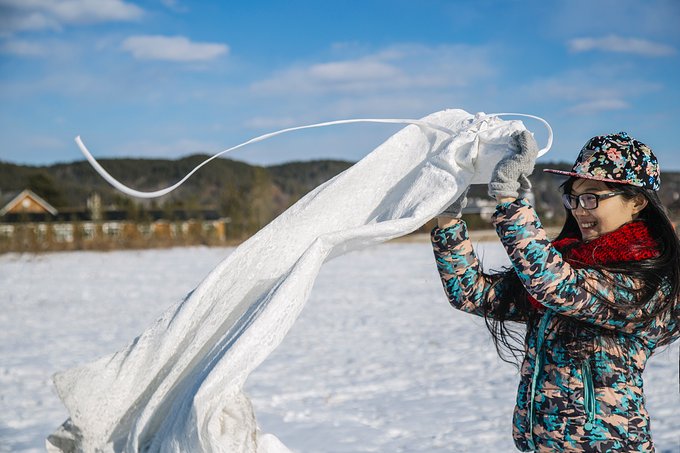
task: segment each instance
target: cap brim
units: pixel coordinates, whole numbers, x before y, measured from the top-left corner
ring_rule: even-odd
[[[634,185],[638,185],[626,180],[617,180],[609,178],[598,177],[589,175],[586,175],[574,172],[559,170],[547,169],[542,170],[545,172],[562,175],[575,177],[578,178],[599,181],[617,183],[621,184]]]

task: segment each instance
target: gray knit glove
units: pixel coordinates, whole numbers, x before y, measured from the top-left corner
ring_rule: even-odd
[[[469,185],[455,201],[442,212],[440,216],[456,218],[462,218],[462,210],[466,207],[468,202],[467,198],[467,194],[469,190]]]
[[[536,142],[530,132],[523,130],[512,134],[509,144],[514,153],[505,157],[499,161],[492,173],[488,188],[488,193],[493,199],[499,196],[513,198],[519,197],[519,192],[528,192],[531,188],[531,184],[528,179],[528,176],[533,173],[535,163],[538,153],[538,147]]]

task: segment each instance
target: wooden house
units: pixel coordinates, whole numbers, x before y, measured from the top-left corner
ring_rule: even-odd
[[[26,218],[32,220],[45,220],[57,216],[58,212],[53,206],[29,189],[5,194],[0,198],[0,218],[4,221],[9,221],[21,218]]]

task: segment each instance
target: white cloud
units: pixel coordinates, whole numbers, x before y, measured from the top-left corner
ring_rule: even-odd
[[[0,9],[0,36],[10,36],[17,31],[40,30],[46,29],[57,30],[61,28],[58,21],[45,15],[40,13],[20,14],[15,14],[7,13],[4,9]]]
[[[599,51],[610,52],[634,54],[650,57],[660,57],[674,55],[677,51],[671,46],[642,39],[632,38],[627,38],[614,35],[610,35],[602,38],[592,38],[588,37],[572,39],[568,43],[569,49],[573,52]]]
[[[591,36],[594,31],[611,30],[633,32],[640,36],[677,36],[678,26],[680,22],[680,11],[677,0],[561,0],[552,2],[547,14],[541,14],[542,28],[550,32],[553,36],[558,35],[569,37],[578,36]]]
[[[630,108],[630,104],[622,99],[600,99],[596,100],[578,104],[568,109],[569,112],[579,114],[591,114],[605,111],[622,110]]]
[[[134,58],[141,60],[158,60],[178,62],[187,62],[208,61],[219,57],[229,52],[229,48],[226,44],[212,43],[196,43],[183,36],[171,36],[148,35],[144,36],[133,36],[125,39],[122,45],[123,50],[130,52]]]
[[[273,117],[258,116],[245,121],[244,125],[249,128],[256,129],[281,129],[304,124],[300,121],[290,116]]]
[[[136,5],[120,0],[63,0],[59,1],[49,0],[0,0],[0,34],[8,35],[18,31],[23,31],[49,29],[61,29],[64,25],[118,21],[129,21],[139,19],[143,14],[143,10]]]
[[[255,115],[249,120],[240,123],[245,127],[265,131],[344,118],[415,118],[446,108],[473,106],[473,111],[482,110],[490,97],[496,103],[499,96],[495,90],[498,71],[492,57],[496,49],[485,46],[400,44],[370,51],[352,42],[349,46],[334,45],[331,51],[337,57],[324,61],[313,61],[284,68],[252,84],[250,103],[259,111],[267,111],[265,116]],[[367,143],[384,138],[384,130],[377,125],[352,127],[351,134],[355,139],[361,130]],[[340,141],[348,129],[338,128],[325,131],[323,136],[335,136]],[[351,54],[343,58],[337,54]]]
[[[180,3],[179,0],[161,0],[161,3],[166,7],[174,12],[183,13],[187,12],[189,9]]]
[[[628,64],[609,65],[606,71],[602,70],[601,66],[585,67],[559,74],[549,78],[539,79],[521,88],[521,92],[526,98],[542,102],[548,101],[562,106],[568,113],[594,113],[605,111],[621,110],[630,108],[634,99],[662,91],[664,87],[660,84],[637,78]]]
[[[90,96],[88,97],[105,95],[112,84],[107,83],[103,83],[103,78],[86,72],[74,71],[68,71],[66,72],[59,72],[49,73],[40,77],[35,78],[28,76],[20,80],[16,80],[5,82],[0,89],[0,97],[7,99],[19,100],[23,97],[29,97],[46,94],[57,94],[71,97]]]
[[[69,146],[71,143],[63,138],[48,136],[31,136],[26,138],[26,144],[28,147],[38,149],[44,152],[49,150],[62,149],[66,146]]]
[[[292,127],[328,121],[361,117],[418,117],[422,114],[449,107],[441,94],[431,93],[410,93],[402,94],[384,93],[375,95],[368,94],[357,97],[343,97],[327,99],[321,104],[313,96],[308,102],[300,103],[289,103],[287,108],[278,111],[274,110],[270,116],[256,116],[246,120],[242,123],[245,128],[254,129],[260,131],[272,131]],[[378,126],[372,125],[372,129]]]
[[[19,40],[10,40],[0,44],[0,53],[11,54],[24,57],[37,57],[45,55],[47,51],[45,47],[34,42]]]
[[[386,88],[388,84],[393,87],[406,84],[406,75],[397,67],[388,63],[366,59],[350,61],[343,61],[315,64],[305,67],[288,69],[266,80],[253,84],[254,90],[260,92],[288,93],[292,91],[312,93],[327,91],[353,92],[368,91],[381,87]]]
[[[611,64],[605,71],[598,65],[594,67],[586,67],[566,72],[548,78],[538,79],[522,89],[533,98],[547,98],[570,101],[590,101],[608,99],[619,99],[625,96],[634,97],[659,91],[664,88],[660,84],[637,78],[628,65],[615,66]],[[621,77],[621,74],[629,75],[631,77]]]
[[[313,65],[308,70],[310,76],[320,81],[325,81],[331,83],[337,82],[341,83],[358,81],[381,80],[387,77],[398,77],[401,73],[396,67],[379,61],[361,60],[356,61],[346,61],[326,63]]]
[[[282,94],[303,93],[307,94],[334,93],[358,94],[402,90],[441,88],[456,86],[465,86],[475,79],[487,77],[495,73],[488,61],[486,49],[460,45],[430,47],[419,45],[392,46],[376,53],[353,59],[308,64],[284,69],[268,78],[252,84],[253,92],[265,94]]]

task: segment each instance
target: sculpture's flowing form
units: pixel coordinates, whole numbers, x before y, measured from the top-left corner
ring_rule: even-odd
[[[486,183],[496,162],[509,151],[508,144],[512,133],[525,128],[520,121],[508,121],[482,114],[473,115],[461,110],[446,110],[432,114],[398,132],[359,162],[311,192],[230,254],[184,300],[167,310],[157,321],[121,351],[84,366],[56,374],[54,381],[59,395],[71,416],[47,441],[48,450],[56,452],[285,452],[289,451],[275,436],[259,432],[251,404],[242,389],[247,377],[283,339],[303,307],[322,264],[333,257],[410,233],[438,214],[471,183]]]

